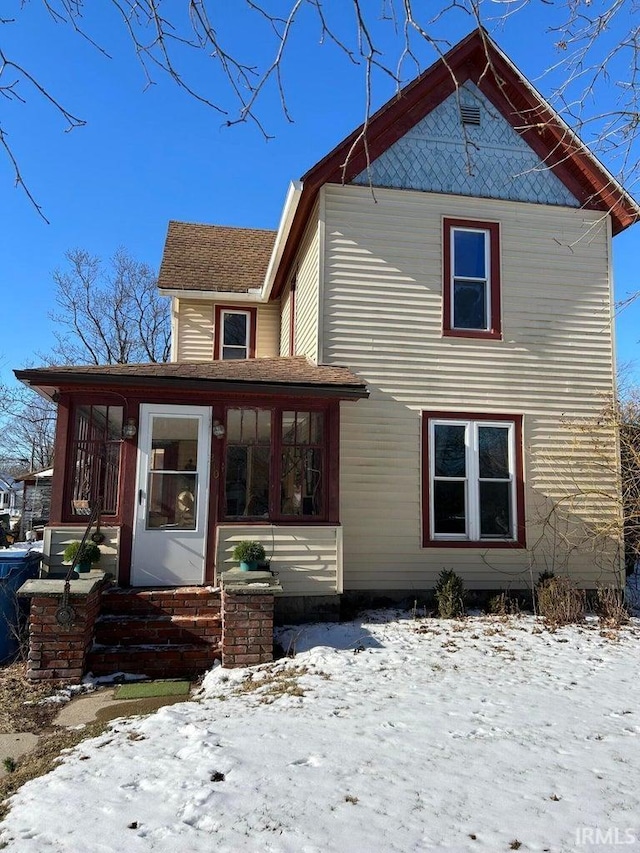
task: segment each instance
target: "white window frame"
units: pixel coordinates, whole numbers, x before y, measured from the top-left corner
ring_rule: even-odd
[[[429,512],[430,537],[432,541],[465,541],[486,543],[505,542],[517,542],[518,534],[516,448],[515,444],[516,428],[515,421],[510,420],[430,418],[429,423],[428,445],[429,449]],[[511,486],[511,533],[510,537],[481,536],[480,527],[480,482],[509,482]],[[465,534],[435,533],[435,485],[437,481],[465,482]],[[435,477],[436,444],[435,431],[436,425],[461,426],[465,427],[465,477]],[[483,427],[496,427],[508,430],[508,456],[509,478],[479,478],[479,429]]]
[[[249,358],[251,339],[251,312],[242,310],[220,309],[220,323],[219,346],[218,359],[223,361],[225,347],[236,349],[244,345],[224,345],[225,320],[226,316],[243,315],[246,317],[246,332],[244,348],[245,350],[244,360]],[[243,360],[241,359],[228,359],[231,360]]]
[[[449,238],[450,246],[450,292],[451,328],[457,331],[467,332],[486,332],[491,331],[493,319],[491,315],[491,233],[488,229],[451,225]],[[485,327],[461,327],[456,325],[455,306],[455,285],[457,281],[462,282],[468,281],[472,282],[485,281]],[[485,277],[455,276],[455,232],[479,233],[484,235]]]

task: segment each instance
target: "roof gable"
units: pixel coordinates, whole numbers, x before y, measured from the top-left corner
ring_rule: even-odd
[[[503,117],[582,207],[610,212],[614,235],[640,218],[640,210],[635,202],[495,44],[483,29],[477,29],[463,40],[384,105],[367,121],[365,142],[364,126],[360,126],[304,175],[302,194],[282,252],[279,268],[274,278],[272,293],[276,297],[282,289],[319,189],[326,183],[350,183],[373,163],[462,85],[471,81]]]
[[[478,197],[579,207],[579,201],[553,172],[545,164],[522,137],[472,82],[468,81],[457,92],[450,95],[352,180],[354,184],[386,187],[457,194]],[[461,124],[461,111],[474,111],[476,123]]]

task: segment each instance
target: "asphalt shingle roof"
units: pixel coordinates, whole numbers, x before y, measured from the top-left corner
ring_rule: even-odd
[[[162,289],[193,291],[214,291],[242,293],[262,286],[275,240],[277,231],[170,221],[157,285]]]

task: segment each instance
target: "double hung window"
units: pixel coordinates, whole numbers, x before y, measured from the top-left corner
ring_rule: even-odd
[[[233,360],[253,358],[255,354],[255,341],[256,313],[254,308],[242,310],[220,306],[216,306],[215,329],[215,358],[222,360]]]
[[[517,416],[456,416],[452,414],[423,416],[425,506],[424,535],[425,544],[452,543],[478,543],[484,545],[506,543],[521,544],[523,525],[521,434],[521,418]]]
[[[443,239],[444,264],[443,299],[444,335],[499,338],[501,334],[499,231],[499,224],[462,220],[445,219]]]

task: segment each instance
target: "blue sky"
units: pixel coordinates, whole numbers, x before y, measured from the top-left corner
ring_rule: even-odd
[[[65,25],[55,23],[36,0],[21,8],[18,0],[7,0],[16,24],[0,24],[3,49],[48,87],[70,111],[88,121],[86,126],[67,133],[58,115],[32,89],[22,88],[27,104],[2,100],[0,118],[30,187],[51,223],[44,224],[20,190],[13,188],[11,168],[0,156],[0,289],[3,313],[0,347],[0,381],[10,381],[12,368],[38,363],[36,352],[47,351],[53,343],[49,313],[54,303],[53,270],[64,265],[64,252],[78,247],[105,257],[122,245],[138,259],[158,268],[168,219],[276,228],[289,180],[298,178],[365,117],[363,72],[330,43],[320,44],[317,23],[308,9],[297,22],[283,72],[293,124],[284,119],[274,85],[266,89],[258,111],[272,139],[266,140],[252,124],[224,127],[224,117],[191,99],[158,71],[149,89],[124,31],[108,1],[91,0],[84,26],[114,57],[109,60]],[[553,77],[537,78],[557,57],[548,27],[554,23],[551,7],[535,3],[501,23],[485,20],[500,46],[545,95],[550,92]],[[234,50],[258,63],[266,61],[270,48],[261,20],[243,10],[242,0],[230,0],[221,13],[220,28]],[[638,226],[615,239],[616,298],[620,299],[639,288],[636,257],[640,231]],[[620,314],[617,329],[619,361],[634,361],[640,330],[640,307],[633,306]],[[208,86],[229,106],[228,93],[203,57],[184,55],[181,64],[204,89]],[[436,25],[436,34],[454,44],[474,27],[471,17],[453,10]],[[397,56],[399,42],[386,22],[373,19],[379,42],[389,57]],[[326,2],[341,33],[353,33],[349,3]],[[375,109],[393,93],[393,83],[379,74],[373,80],[373,105]],[[615,90],[597,91],[593,110],[609,108]],[[426,47],[419,50],[424,68],[436,57]],[[489,17],[505,5],[488,1],[484,3]],[[415,74],[405,66],[405,82]]]

